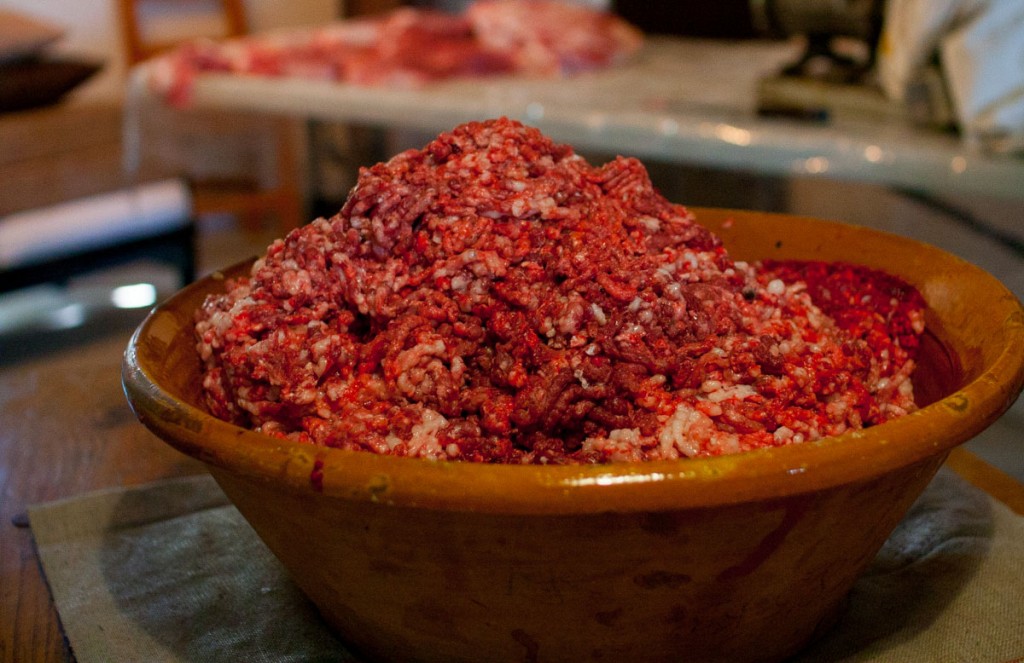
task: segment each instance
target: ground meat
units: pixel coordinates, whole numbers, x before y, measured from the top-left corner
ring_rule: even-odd
[[[363,170],[340,213],[298,229],[271,245],[246,279],[230,283],[226,294],[211,296],[198,313],[196,330],[209,409],[217,416],[266,433],[319,445],[425,458],[512,463],[597,463],[716,455],[811,440],[884,422],[914,408],[910,376],[923,318],[923,301],[913,288],[893,277],[850,265],[775,263],[753,265],[732,260],[718,239],[686,209],[657,194],[640,162],[622,157],[597,168],[536,130],[506,119],[462,125],[425,146]]]
[[[613,13],[559,0],[476,0],[459,14],[405,6],[383,13],[331,23],[327,25],[220,40],[203,39],[187,42],[151,64],[149,84],[172,104],[185,105],[190,101],[195,76],[203,72],[211,72],[330,81],[366,86],[413,88],[444,80],[485,76],[561,77],[604,68],[623,62],[638,50],[643,42],[643,33]]]

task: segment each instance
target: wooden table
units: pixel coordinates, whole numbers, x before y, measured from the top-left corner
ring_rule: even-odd
[[[127,333],[0,369],[0,659],[5,663],[68,661],[71,657],[34,550],[31,532],[25,524],[24,511],[32,504],[63,498],[102,488],[137,485],[156,480],[204,472],[201,464],[171,449],[137,423],[126,402],[120,386],[120,359],[128,338]],[[961,448],[953,452],[948,464],[965,478],[1024,515],[1024,486]]]
[[[5,663],[19,663],[72,660],[33,547],[31,532],[25,524],[25,510],[33,504],[67,497],[102,488],[143,484],[154,480],[204,472],[202,465],[170,448],[140,425],[130,410],[120,385],[120,358],[129,338],[126,334],[0,370],[0,659]]]

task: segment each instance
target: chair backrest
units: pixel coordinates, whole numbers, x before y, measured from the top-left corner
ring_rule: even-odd
[[[118,0],[118,5],[122,35],[128,66],[132,65],[167,50],[180,43],[181,39],[168,39],[150,38],[145,21],[148,7],[157,7],[166,14],[179,9],[190,14],[198,11],[207,14],[212,13],[215,18],[219,18],[225,30],[221,37],[235,37],[249,33],[242,0],[209,0],[205,3],[194,0]]]

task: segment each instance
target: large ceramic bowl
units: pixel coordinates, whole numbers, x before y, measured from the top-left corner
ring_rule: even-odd
[[[1017,299],[988,274],[936,248],[871,230],[799,217],[699,209],[697,217],[720,233],[736,258],[809,258],[855,262],[900,275],[918,287],[927,301],[927,334],[915,380],[921,410],[885,425],[816,442],[719,458],[598,466],[502,466],[397,458],[290,443],[244,430],[210,417],[201,406],[199,370],[191,329],[194,311],[206,294],[223,287],[218,277],[198,281],[153,311],[131,340],[123,366],[128,398],[142,422],[174,447],[207,463],[218,483],[347,644],[367,659],[461,661],[778,660],[796,651],[833,618],[846,593],[953,447],[975,436],[1004,412],[1020,392],[1024,378],[1024,314]]]

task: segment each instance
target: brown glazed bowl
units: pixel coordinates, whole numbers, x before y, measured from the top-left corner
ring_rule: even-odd
[[[718,458],[599,466],[503,466],[398,458],[291,443],[248,431],[213,418],[204,411],[192,331],[193,312],[207,293],[222,287],[222,278],[202,279],[155,309],[136,332],[125,354],[123,381],[138,419],[174,447],[205,462],[228,496],[351,649],[367,659],[387,661],[776,661],[794,653],[831,622],[849,589],[953,448],[973,437],[1000,416],[1020,393],[1024,379],[1024,313],[1018,300],[990,275],[936,248],[873,230],[805,218],[739,211],[695,210],[700,220],[720,233],[736,258],[822,259],[855,262],[901,276],[918,287],[928,303],[927,334],[915,379],[921,410],[885,425],[815,442]]]

